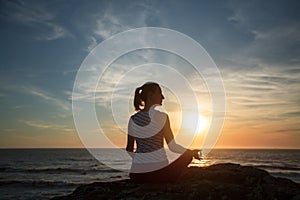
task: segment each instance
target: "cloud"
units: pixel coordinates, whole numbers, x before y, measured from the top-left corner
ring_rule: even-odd
[[[299,136],[298,132],[299,133],[300,132],[300,128],[287,128],[285,129],[280,129],[275,131],[275,132],[284,133],[290,132],[297,133],[294,135]]]
[[[112,3],[108,4],[102,14],[97,16],[96,27],[94,33],[100,36],[105,39],[117,33],[133,28],[151,26],[153,22],[155,22],[155,26],[159,26],[161,20],[158,16],[159,12],[150,4],[146,2],[142,2],[138,1],[139,2],[135,2],[120,4],[114,4]]]
[[[241,60],[251,60],[255,59],[264,63],[279,65],[289,65],[300,64],[299,56],[300,52],[299,44],[300,40],[300,28],[298,7],[300,3],[296,1],[292,2],[275,1],[271,3],[267,2],[255,1],[247,2],[247,3],[235,1],[233,0],[228,2],[228,7],[232,10],[232,14],[227,19],[237,30],[236,34],[246,36],[244,45],[238,49],[236,49],[235,57],[241,57]]]
[[[20,122],[27,125],[28,126],[33,127],[39,129],[46,129],[57,130],[61,132],[75,132],[75,129],[73,128],[69,128],[68,126],[55,124],[42,122],[40,121],[21,120],[18,121]]]
[[[18,129],[14,129],[8,128],[10,129],[2,129],[3,132],[16,132],[17,130]]]
[[[228,68],[222,72],[227,94],[227,98],[228,106],[227,111],[229,116],[228,120],[231,122],[251,122],[252,125],[258,124],[262,122],[267,122],[282,121],[281,124],[286,123],[283,121],[288,119],[292,124],[296,125],[297,121],[293,118],[299,115],[300,91],[299,90],[300,76],[295,67],[289,67],[289,66],[280,68],[262,64],[260,68],[244,68],[237,70],[232,70]]]
[[[300,53],[299,43],[300,43],[300,23],[295,23],[293,24],[282,25],[274,27],[269,30],[252,30],[253,34],[254,34],[255,38],[254,42],[249,46],[248,52],[264,61],[273,64],[273,63],[280,64],[278,63],[291,64],[300,64],[300,62],[298,58]]]
[[[130,29],[131,28],[127,25],[121,22],[121,21],[117,16],[113,15],[107,11],[104,15],[99,18],[96,23],[96,28],[94,32],[94,34],[98,35],[99,36],[103,39],[106,39],[111,36],[119,32]]]
[[[282,116],[287,117],[300,117],[300,111],[292,111],[294,112],[289,112],[282,114]]]
[[[98,43],[96,38],[92,36],[88,36],[87,39],[89,43],[89,44],[86,49],[86,51],[90,52],[90,51],[96,47]]]
[[[1,17],[3,17],[7,20],[13,21],[35,29],[37,33],[35,39],[40,40],[53,40],[66,37],[72,36],[72,34],[64,27],[56,22],[55,21],[56,17],[55,13],[51,12],[47,10],[46,6],[40,3],[25,2],[11,1],[7,1],[2,4],[2,13],[3,13]]]
[[[66,111],[70,111],[71,109],[71,104],[58,98],[54,97],[46,92],[36,87],[32,86],[23,86],[21,87],[23,92],[39,97],[47,101],[51,102],[55,105]]]
[[[126,79],[126,83],[118,86],[118,89],[126,90],[131,87],[134,92],[134,88],[138,86],[137,84],[143,84],[144,77],[137,74],[133,72],[127,73],[129,71],[139,64],[145,64],[149,59],[152,55],[149,53],[134,52],[134,53],[117,60],[107,68],[103,74],[99,74],[99,72],[103,66],[100,65],[97,60],[93,63],[89,63],[88,67],[81,69],[80,84],[78,78],[77,82],[77,89],[78,93],[67,92],[70,101],[73,96],[73,100],[79,100],[91,102],[95,99],[97,105],[106,107],[110,106],[111,93],[113,92],[115,88],[117,83],[125,76],[133,77],[130,79]],[[122,98],[127,99],[128,97],[121,94],[119,90],[118,92],[117,90],[115,98]],[[144,75],[147,73],[150,78],[150,74],[153,74],[150,69],[144,71]],[[98,83],[96,90],[94,92],[95,83]]]
[[[63,27],[59,25],[52,23],[45,23],[42,25],[46,25],[50,29],[49,33],[45,34],[46,35],[37,36],[36,39],[39,40],[53,40],[70,36],[73,37],[72,34]]]
[[[116,4],[112,2],[108,2],[94,5],[99,8],[89,13],[88,16],[83,17],[88,20],[88,25],[86,25],[90,31],[86,34],[86,39],[88,44],[85,50],[89,51],[95,47],[98,43],[118,33],[131,29],[140,27],[155,26],[159,26],[163,20],[159,17],[157,9],[154,8],[153,5],[146,2],[131,2],[130,3],[124,2],[119,2]],[[82,22],[77,25],[81,26]]]
[[[300,67],[296,67],[298,66],[291,68],[289,68],[285,69],[284,72],[290,74],[300,74]]]
[[[14,108],[12,109],[18,109],[29,108],[32,106],[26,105],[16,105],[12,107]]]

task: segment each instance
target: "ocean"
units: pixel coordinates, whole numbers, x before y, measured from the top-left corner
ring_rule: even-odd
[[[85,149],[0,149],[0,199],[30,200],[39,199],[37,200],[49,199],[55,196],[65,195],[72,192],[77,186],[98,181],[114,181],[128,178],[127,172],[121,172],[110,168],[100,163]],[[276,149],[272,150],[262,149],[217,149],[212,151],[200,162],[194,162],[191,166],[207,166],[218,163],[226,163],[224,162],[238,163],[242,165],[253,166],[266,170],[274,176],[288,178],[300,184],[300,150],[282,150]],[[112,154],[110,149],[99,149],[100,153],[111,158]],[[130,160],[124,160],[119,164],[126,166],[130,165]]]

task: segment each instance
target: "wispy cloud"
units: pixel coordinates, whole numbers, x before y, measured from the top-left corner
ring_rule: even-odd
[[[61,125],[49,123],[38,121],[22,120],[20,120],[18,121],[28,126],[33,127],[39,129],[46,129],[57,130],[61,132],[75,132],[75,129],[73,128],[71,128],[65,125]]]
[[[98,43],[96,38],[92,36],[88,36],[87,39],[89,44],[88,45],[86,49],[88,52],[89,52],[96,47]]]
[[[296,117],[300,118],[300,108],[299,111],[289,112],[282,114],[282,116],[287,117]]]
[[[68,111],[72,108],[71,107],[70,103],[69,103],[51,95],[49,93],[38,88],[33,86],[23,86],[22,89],[22,91],[28,94],[29,94],[33,95],[50,102],[57,106],[66,111]]]
[[[299,20],[297,20],[298,15],[295,13],[298,13],[297,7],[299,7],[298,1],[290,2],[288,7],[286,2],[277,1],[270,4],[267,2],[260,2],[254,1],[246,3],[234,1],[229,1],[229,6],[232,10],[232,14],[227,18],[239,32],[237,32],[248,40],[244,40],[244,45],[237,49],[233,57],[241,57],[242,61],[251,60],[252,62],[255,60],[274,65],[289,65],[300,64],[299,55],[300,27]],[[267,11],[263,8],[268,7]]]
[[[96,47],[99,42],[100,41],[104,40],[117,33],[130,29],[130,26],[126,25],[127,24],[123,22],[122,23],[120,18],[116,15],[112,14],[112,10],[109,8],[107,8],[102,12],[94,14],[95,16],[93,20],[95,21],[95,25],[91,28],[92,30],[86,38],[88,43],[88,45],[85,50],[89,52],[95,47]]]
[[[16,129],[12,129],[8,128],[10,129],[2,129],[3,132],[14,132],[18,130]]]
[[[112,3],[111,1],[106,4],[101,4],[101,8],[95,13],[90,13],[91,17],[90,20],[92,25],[91,30],[88,34],[86,38],[87,38],[88,45],[85,50],[89,51],[95,47],[98,43],[118,33],[134,28],[150,26],[154,26],[150,23],[155,22],[155,26],[159,26],[162,22],[162,18],[159,18],[158,12],[156,8],[154,8],[152,4],[145,2],[134,2],[128,3],[124,2],[120,2],[117,4]]]
[[[108,9],[105,14],[98,19],[96,25],[96,30],[95,28],[94,34],[99,35],[101,38],[106,39],[111,36],[119,32],[130,29],[129,28],[129,26],[121,22],[121,20],[116,16],[108,12],[110,11]]]
[[[247,51],[248,52],[264,61],[272,64],[276,63],[277,64],[300,64],[298,57],[300,51],[295,47],[299,44],[300,40],[299,33],[300,35],[300,23],[290,23],[292,24],[281,25],[277,27],[274,27],[268,30],[254,30],[252,31],[255,36],[255,40],[249,47]]]
[[[272,123],[277,122],[279,128],[285,124],[285,120],[289,121],[290,125],[297,126],[298,123],[296,117],[299,116],[299,103],[300,95],[299,84],[300,76],[295,67],[283,66],[280,68],[261,63],[259,68],[241,68],[238,70],[229,69],[223,70],[223,78],[227,92],[227,100],[228,104],[227,111],[227,117],[228,123],[234,123],[247,125],[249,127],[255,127],[258,125],[265,127],[265,129],[275,130],[275,124],[269,125],[265,122]],[[287,69],[293,69],[290,71]]]
[[[16,105],[12,107],[14,108],[12,109],[18,109],[29,108],[32,106],[26,105]]]
[[[55,13],[48,10],[41,2],[37,3],[17,1],[7,1],[2,4],[2,13],[3,13],[1,17],[3,17],[7,20],[11,20],[29,27],[35,28],[37,35],[35,38],[38,40],[53,40],[65,37],[73,36],[66,28],[59,24],[55,21],[56,17]]]
[[[284,133],[296,133],[295,136],[299,136],[300,128],[287,128],[285,129],[280,129],[275,131],[275,132]]]

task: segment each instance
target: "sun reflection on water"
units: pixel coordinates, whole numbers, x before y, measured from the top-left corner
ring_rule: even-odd
[[[200,160],[196,159],[192,159],[194,160],[190,163],[189,167],[206,167],[212,165],[214,162],[207,157],[203,156],[202,156]]]

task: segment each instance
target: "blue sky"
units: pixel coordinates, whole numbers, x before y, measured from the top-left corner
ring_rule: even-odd
[[[0,38],[1,42],[0,53],[0,105],[1,109],[0,132],[0,147],[77,147],[81,145],[74,127],[71,104],[71,96],[76,73],[84,59],[97,44],[114,34],[134,28],[152,26],[174,29],[191,37],[202,45],[214,60],[222,74],[227,95],[227,116],[223,135],[220,139],[219,147],[261,147],[300,148],[300,45],[300,3],[296,1],[170,1],[7,1],[0,1]],[[237,138],[238,142],[231,141],[232,137]]]

